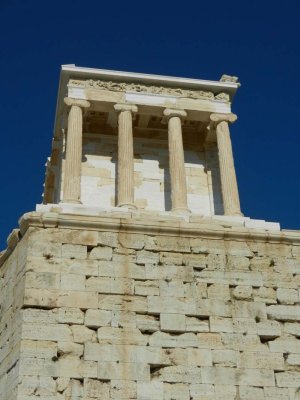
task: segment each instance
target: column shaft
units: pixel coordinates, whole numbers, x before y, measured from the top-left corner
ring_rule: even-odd
[[[171,192],[172,212],[189,212],[187,204],[187,192],[186,177],[184,161],[184,153],[182,135],[181,117],[186,116],[185,111],[181,110],[176,111],[167,109],[164,113],[168,118],[168,133],[169,155],[169,165],[171,185]]]
[[[217,123],[216,130],[219,158],[220,175],[221,179],[222,193],[224,209],[224,215],[242,215],[240,207],[240,203],[237,182],[233,156],[232,147],[228,122],[229,121],[222,121]]]
[[[68,98],[64,100],[66,104],[71,106],[68,118],[67,140],[66,147],[64,180],[63,195],[63,201],[71,203],[80,203],[81,195],[81,169],[82,147],[82,124],[83,120],[82,113],[82,107],[89,107],[89,102],[82,100],[75,100]]]
[[[134,165],[133,142],[132,116],[132,112],[137,112],[137,108],[136,106],[117,104],[114,109],[119,112],[118,119],[118,201],[117,203],[119,207],[123,207],[136,208],[134,204]]]

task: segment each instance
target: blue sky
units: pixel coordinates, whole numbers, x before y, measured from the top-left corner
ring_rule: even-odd
[[[32,211],[41,200],[45,161],[50,151],[60,65],[72,63],[81,66],[217,80],[224,73],[238,76],[242,85],[234,101],[233,110],[239,117],[231,129],[242,208],[245,215],[254,218],[280,222],[284,229],[300,229],[299,147],[300,41],[299,23],[300,3],[296,1],[188,1],[184,2],[166,1],[113,2],[65,0],[47,2],[31,0],[0,0],[0,37],[1,139],[0,174],[1,178],[0,247],[4,249],[6,238],[24,212]]]

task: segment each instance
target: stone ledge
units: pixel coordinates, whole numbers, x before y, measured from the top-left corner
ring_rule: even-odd
[[[14,249],[21,237],[23,237],[29,227],[47,228],[78,229],[118,232],[137,233],[154,234],[162,236],[176,236],[217,240],[217,239],[241,241],[247,240],[268,243],[274,243],[300,245],[300,231],[282,230],[283,231],[249,228],[242,224],[235,223],[225,219],[219,218],[215,219],[211,218],[199,218],[193,217],[193,222],[186,221],[184,217],[178,216],[155,215],[130,212],[117,210],[119,212],[104,212],[99,215],[90,215],[53,212],[30,212],[23,215],[19,221],[20,230],[16,229],[12,232],[7,241],[8,245],[7,249],[0,253],[0,267]]]
[[[13,251],[17,244],[20,240],[21,239],[20,230],[18,229],[13,229],[7,239],[7,247],[4,251],[0,252],[0,267],[9,256]]]
[[[56,212],[66,214],[93,215],[94,216],[111,216],[123,218],[138,218],[143,217],[159,219],[163,221],[170,220],[181,220],[189,222],[213,224],[217,224],[226,227],[239,226],[253,229],[257,229],[271,231],[280,231],[280,224],[276,222],[268,222],[264,220],[258,220],[243,216],[207,215],[179,213],[174,214],[170,211],[148,210],[134,210],[123,207],[112,207],[108,208],[91,206],[82,204],[61,203],[57,204],[40,204],[36,205],[36,211],[41,212]]]

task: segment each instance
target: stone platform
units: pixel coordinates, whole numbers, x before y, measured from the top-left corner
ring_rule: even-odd
[[[279,231],[275,226],[263,229],[245,227],[245,222],[191,217],[188,222],[179,217],[134,214],[126,211],[89,215],[50,211],[26,213],[20,220],[20,230],[13,231],[8,241],[8,248],[1,256],[0,301],[1,305],[0,338],[0,400],[66,400],[124,399],[153,400],[224,400],[299,399],[300,329],[300,231]]]

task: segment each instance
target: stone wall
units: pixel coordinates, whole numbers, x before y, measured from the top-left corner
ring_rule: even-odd
[[[17,395],[17,388],[19,380],[19,365],[21,340],[22,318],[21,309],[23,306],[25,274],[26,269],[27,247],[27,239],[23,238],[22,242],[17,245],[13,252],[0,268],[0,400],[15,400]]]
[[[134,168],[135,204],[140,210],[170,211],[171,205],[168,143],[166,139],[160,139],[134,138]],[[82,176],[81,183],[82,203],[87,206],[108,208],[116,206],[116,199],[117,141],[117,137],[113,135],[104,135],[86,134],[83,143]],[[223,214],[217,149],[215,145],[206,152],[203,148],[196,148],[186,145],[185,154],[185,168],[187,183],[187,190],[188,206],[192,213],[206,215]]]
[[[184,235],[172,232],[172,222],[160,223],[153,221],[151,230],[145,221],[144,235],[140,224],[139,233],[126,232],[120,219],[120,230],[103,228],[119,220],[115,218],[104,222],[99,230],[57,228],[29,227],[25,236],[1,269],[1,363],[0,386],[1,400],[97,400],[123,399],[154,400],[295,400],[300,398],[300,305],[299,294],[300,272],[300,246],[290,244],[282,233],[282,243],[272,243],[272,233],[215,225],[188,224]],[[21,352],[12,350],[21,338]],[[18,398],[13,392],[18,375]],[[24,268],[24,247],[28,254]],[[209,238],[204,231],[218,234]],[[18,312],[22,300],[23,308]],[[20,359],[14,368],[18,355]],[[129,221],[134,227],[135,221]]]

